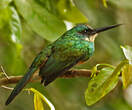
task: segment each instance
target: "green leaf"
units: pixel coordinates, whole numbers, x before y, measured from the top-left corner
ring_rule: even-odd
[[[37,0],[37,1],[41,6],[45,8],[51,13],[55,15],[64,20],[74,23],[83,23],[88,21],[86,17],[86,16],[83,15],[80,11],[75,5],[73,1],[74,0]]]
[[[10,7],[11,13],[11,18],[9,22],[10,26],[11,34],[11,38],[13,42],[19,44],[20,42],[22,32],[20,31],[22,31],[21,28],[21,24],[20,19],[17,12],[14,7]]]
[[[21,39],[21,25],[19,17],[17,12],[13,6],[12,6],[9,5],[4,8],[0,10],[0,36],[1,34],[0,40],[0,44],[4,45],[2,47],[1,45],[0,54],[1,52],[0,57],[1,58],[0,62],[3,66],[5,69],[7,73],[14,74],[23,73],[24,71],[25,66],[23,60],[21,56],[21,52],[22,46],[20,41]]]
[[[37,94],[39,98],[40,98],[49,106],[51,110],[55,110],[55,108],[51,102],[41,93],[35,89],[33,88],[28,88],[30,89],[26,89],[24,90],[31,91],[35,94]],[[41,110],[40,108],[39,110]],[[36,104],[36,106],[37,106],[37,105]],[[35,108],[35,110],[36,110],[36,109]]]
[[[101,99],[103,97],[109,92],[116,86],[118,81],[118,77],[116,76],[113,78],[111,78],[112,72],[113,74],[113,69],[108,67],[101,69],[97,76],[93,77],[88,83],[88,87],[85,92],[85,97],[86,103],[87,105],[91,105],[95,103]]]
[[[44,108],[40,97],[36,92],[34,95],[34,106],[35,110],[44,110]]]
[[[128,63],[126,63],[126,66],[125,64],[122,70],[122,77],[123,83],[123,87],[126,88],[132,83],[132,47],[131,47],[127,45],[125,46],[121,46],[122,49],[125,56],[128,61]]]
[[[112,90],[114,89],[118,82],[119,78],[120,77],[118,77],[122,69],[127,63],[126,61],[122,61],[114,70],[113,65],[111,68],[111,65],[104,65],[104,68],[101,69],[99,73],[95,76],[91,78],[91,79],[88,83],[88,87],[85,92],[85,97],[86,103],[87,105],[91,105],[97,102],[98,101]],[[97,66],[95,67],[102,66],[98,64]]]
[[[113,66],[109,64],[95,64],[97,65],[93,67],[91,77],[92,77],[96,76],[97,72],[97,70],[101,70],[102,68],[109,67],[114,69],[114,66]]]
[[[11,15],[10,14],[9,25],[10,36],[11,42],[14,44],[12,45],[14,49],[14,53],[12,54],[14,54],[12,59],[13,61],[12,60],[12,65],[9,67],[12,68],[14,71],[14,73],[19,73],[20,71],[20,74],[23,70],[21,69],[23,69],[22,65],[23,67],[23,62],[21,56],[22,45],[21,44],[21,38],[22,32],[20,19],[18,14],[15,8],[11,6],[9,7],[10,11]],[[19,72],[18,70],[18,65],[20,69],[21,68]]]
[[[78,23],[87,22],[88,21],[86,17],[86,16],[83,15],[78,8],[77,8],[72,0],[59,0],[57,3],[57,8],[60,15],[63,19],[69,21],[73,23]]]
[[[104,7],[108,8],[106,7],[108,7],[107,4],[106,0],[102,0],[103,2]]]
[[[13,0],[1,0],[0,3],[0,10],[4,8],[8,7],[9,3]]]
[[[66,31],[65,25],[63,21],[60,20],[62,19],[57,18],[55,15],[51,14],[48,10],[37,3],[36,0],[14,0],[17,8],[20,13],[30,26],[37,34],[46,39],[50,41],[54,41],[55,40],[59,37],[60,37],[61,34]]]
[[[126,58],[129,62],[129,64],[132,64],[132,47],[131,47],[127,45],[125,46],[121,46],[121,47]]]
[[[126,88],[132,83],[132,65],[128,64],[126,64],[123,68],[122,73],[123,87]]]
[[[3,28],[6,26],[4,25],[8,25],[8,22],[10,18],[10,11],[8,7],[6,5],[4,8],[0,9],[0,31],[3,32],[4,31],[5,32],[5,30]],[[6,32],[8,34],[10,32]],[[8,27],[7,28],[8,30]],[[2,29],[3,29],[3,30],[2,31]]]

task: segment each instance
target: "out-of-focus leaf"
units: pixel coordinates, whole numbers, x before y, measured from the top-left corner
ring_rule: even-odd
[[[10,6],[9,6],[5,8],[0,10],[1,11],[0,16],[0,29],[5,32],[6,38],[3,39],[5,39],[13,43],[16,45],[17,44],[19,44],[20,47],[21,32],[21,25],[19,17],[17,13],[17,12],[14,7]]]
[[[128,63],[123,67],[122,74],[123,84],[124,88],[127,88],[132,82],[132,47],[131,47],[127,45],[125,46],[121,46],[122,49],[125,56],[128,61]]]
[[[132,66],[132,47],[131,47],[127,45],[125,46],[121,46],[121,47],[126,58],[127,60],[128,58],[129,64],[131,64]]]
[[[0,79],[2,77],[3,73],[3,72],[0,71]]]
[[[8,5],[12,0],[1,0],[0,3],[0,9],[6,8]]]
[[[82,23],[87,22],[87,19],[80,11],[75,5],[73,1],[74,0],[38,0],[35,2],[38,2],[41,6],[45,8],[51,13],[55,15],[64,20],[74,23]]]
[[[78,23],[87,22],[87,18],[82,14],[78,8],[77,8],[72,0],[59,0],[57,3],[57,8],[59,13],[63,19],[74,23]]]
[[[11,34],[11,38],[13,42],[19,44],[20,43],[21,35],[21,25],[19,17],[17,13],[17,12],[14,7],[10,7],[11,13],[11,20],[9,21],[10,25]]]
[[[24,68],[22,67],[23,63],[21,56],[21,52],[22,46],[20,41],[21,39],[21,33],[22,35],[21,28],[21,24],[20,19],[16,10],[14,7],[11,6],[9,7],[11,14],[9,21],[9,25],[10,29],[9,27],[10,33],[10,37],[13,44],[14,42],[14,50],[15,48],[14,52],[16,53],[12,53],[15,55],[13,55],[13,59],[12,59],[13,61],[11,67],[15,72],[16,73],[18,73],[18,65],[21,69],[21,67]]]
[[[10,12],[8,7],[7,7],[0,9],[0,31],[3,32],[5,30],[3,29],[5,25],[7,25],[10,18]],[[5,32],[8,34],[10,32]],[[7,28],[8,30],[8,27]]]
[[[108,7],[107,4],[106,0],[102,0],[104,5],[104,7],[108,8],[106,7]]]
[[[107,1],[110,2],[121,8],[132,9],[132,7],[131,0],[111,0]]]
[[[22,46],[20,42],[21,38],[21,25],[17,12],[13,6],[8,5],[8,6],[0,10],[0,48],[1,46],[0,53],[1,53],[0,55],[1,59],[0,62],[4,67],[7,72],[7,73],[14,74],[23,73],[25,66],[23,61],[21,57],[21,50]]]
[[[33,93],[38,95],[39,97],[40,98],[49,106],[51,110],[55,110],[55,108],[51,102],[41,93],[40,92],[33,88],[28,88],[30,89],[26,89],[24,90],[30,91],[34,92]]]
[[[36,93],[34,93],[34,106],[35,110],[44,110],[44,109],[40,96]]]
[[[92,77],[92,78],[88,83],[88,87],[85,92],[85,98],[87,105],[91,105],[97,102],[98,101],[112,90],[114,89],[117,84],[119,79],[118,77],[122,69],[127,62],[126,61],[122,61],[115,69],[113,67],[109,66],[109,65],[101,69],[99,73],[96,76]]]
[[[54,41],[55,40],[66,30],[65,25],[62,20],[58,18],[54,15],[49,12],[43,7],[40,5],[34,0],[14,0],[18,10],[20,13],[31,27],[35,32],[44,38],[50,41]]]
[[[128,64],[126,64],[123,68],[122,73],[123,87],[126,88],[132,83],[132,65]]]
[[[35,1],[47,10],[47,11],[57,16],[58,16],[57,5],[54,4],[58,4],[56,3],[60,1],[58,0],[37,0]]]

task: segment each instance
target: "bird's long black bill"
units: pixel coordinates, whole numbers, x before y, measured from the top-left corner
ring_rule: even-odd
[[[111,29],[119,26],[123,24],[115,24],[117,25],[113,25],[106,27],[99,28],[94,30],[94,34],[97,33],[98,33]]]

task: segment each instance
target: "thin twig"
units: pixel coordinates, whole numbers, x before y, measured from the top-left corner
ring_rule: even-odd
[[[79,69],[73,69],[75,70],[70,70],[66,72],[58,78],[69,78],[84,77],[90,77],[91,75],[91,70],[83,69],[81,69],[77,70]],[[8,78],[9,79],[5,78],[0,79],[0,86],[5,85],[18,83],[19,81],[19,79],[20,81],[23,76],[12,76],[8,77]],[[37,75],[35,74],[30,81],[30,82],[34,82],[39,81],[42,79]]]
[[[13,90],[13,88],[2,85],[1,87],[5,89],[12,90]]]
[[[2,65],[1,68],[1,69],[6,78],[9,79],[9,78],[4,69]]]

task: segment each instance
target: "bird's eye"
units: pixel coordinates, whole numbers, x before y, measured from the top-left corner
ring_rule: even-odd
[[[89,35],[89,33],[90,33],[88,29],[86,29],[80,32],[78,32],[84,35]]]
[[[87,30],[83,31],[86,33],[89,31]]]

